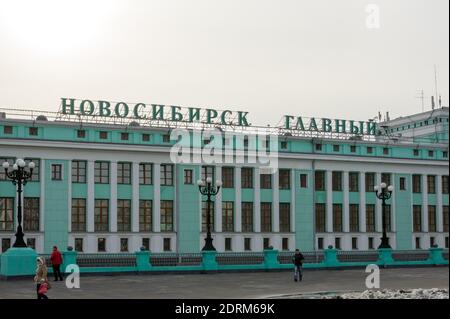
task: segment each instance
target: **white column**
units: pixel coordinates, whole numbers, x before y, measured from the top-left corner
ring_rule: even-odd
[[[160,223],[161,219],[160,210],[161,203],[160,194],[161,171],[160,163],[156,163],[152,166],[154,166],[153,176],[154,186],[153,212],[153,217],[152,215],[153,223],[153,230],[155,233],[159,233],[161,231],[161,227]],[[152,246],[156,248],[153,244],[158,245],[160,244],[156,242],[159,240],[157,238],[156,240],[152,240]],[[160,248],[158,248],[158,252]]]
[[[140,194],[139,189],[139,163],[137,162],[133,162],[132,165],[132,232],[139,232],[139,200]]]
[[[234,227],[235,232],[241,232],[242,230],[242,223],[241,196],[241,169],[239,168],[240,169],[235,169],[235,180],[236,184],[235,191],[235,212]]]
[[[396,231],[396,217],[395,219],[396,213],[396,178],[395,174],[391,174],[391,185],[392,185],[394,190],[393,190],[391,198],[391,232],[395,233]]]
[[[254,206],[253,204],[254,210],[253,214],[254,218],[253,217],[254,225],[254,232],[259,233],[257,232],[261,232],[261,216],[260,211],[261,195],[260,190],[261,192],[260,183],[260,168],[255,168],[255,191]],[[256,239],[252,239],[252,242],[256,241]]]
[[[437,232],[443,232],[443,214],[442,185],[442,175],[438,175],[436,176],[437,182],[437,187],[436,191],[437,205],[436,209],[437,219]],[[442,247],[442,245],[439,246]]]
[[[291,169],[291,183],[290,187],[291,195],[290,214],[290,230],[291,232],[295,232],[295,211],[296,203],[295,199],[296,181],[296,174],[295,169]]]
[[[87,164],[87,232],[95,232],[95,179],[94,175],[96,170],[94,169],[95,165],[94,161],[88,161]],[[93,251],[94,247],[96,253],[96,246],[91,246],[94,244],[88,244],[89,251]],[[94,241],[94,239],[88,239],[88,241]]]
[[[222,232],[222,191],[220,191],[216,196],[214,206],[214,216],[215,230],[218,234]],[[220,179],[221,181],[222,175],[222,167],[218,166],[216,166],[216,179]]]
[[[115,161],[111,161],[110,164],[110,177],[111,175],[110,182],[110,232],[117,232],[117,162]]]
[[[279,232],[279,170],[275,170],[277,171],[272,175],[273,181],[273,201],[272,206],[273,204],[272,210],[273,214],[272,223],[272,232],[277,233]],[[273,245],[274,249],[277,246]]]
[[[326,171],[326,201],[326,221],[327,225],[326,230],[328,232],[333,232],[333,204],[332,177],[332,171]],[[334,242],[333,245],[334,247]]]
[[[67,206],[68,218],[68,231],[70,234],[71,230],[71,221],[72,197],[72,177],[71,170],[72,162],[73,161],[69,160],[67,165],[68,165],[67,169],[68,175],[67,173],[68,192]]]
[[[382,232],[382,204],[380,199],[376,198],[375,214],[376,216],[376,231],[378,232]],[[377,172],[375,175],[375,185],[378,185],[378,187],[381,183],[381,173]]]
[[[427,180],[427,176],[425,175],[421,175],[422,198],[422,231],[426,233],[429,231],[428,218],[428,193]]]
[[[45,163],[45,159],[40,159],[40,186],[39,213],[40,217],[39,224],[39,228],[41,232],[45,232],[45,181],[48,177],[49,181],[51,178],[51,176],[46,176]],[[22,226],[23,224],[24,217],[22,214]],[[22,200],[22,206],[24,202]]]
[[[359,217],[360,227],[360,232],[365,233],[366,231],[366,192],[365,187],[366,189],[365,180],[365,173],[360,171],[359,176],[359,181],[360,201]]]
[[[344,170],[343,175],[343,226],[343,230],[344,232],[348,232],[350,231],[349,210],[349,172]]]

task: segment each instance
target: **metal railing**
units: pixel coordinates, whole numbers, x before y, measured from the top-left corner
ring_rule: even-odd
[[[444,249],[442,254],[443,258],[448,261],[449,259],[449,251],[448,249]]]
[[[425,261],[429,259],[430,255],[429,251],[427,250],[404,250],[402,251],[398,250],[392,252],[392,258],[396,261]]]
[[[81,267],[132,267],[136,266],[136,258],[135,254],[131,253],[118,253],[92,254],[85,253],[81,254],[78,254],[77,259],[77,264]]]
[[[202,253],[157,253],[151,254],[149,262],[153,266],[196,266],[202,264]]]
[[[264,252],[246,252],[242,253],[234,252],[229,253],[217,253],[216,258],[218,265],[241,265],[258,264],[262,264],[264,261]]]
[[[378,251],[343,251],[339,250],[337,253],[337,258],[339,262],[375,262],[379,259],[379,255]]]
[[[302,252],[302,253],[304,257],[305,258],[303,262],[306,264],[311,263],[319,263],[323,262],[324,258],[324,253],[320,251],[314,252],[316,251],[312,251],[310,252]],[[281,264],[293,264],[293,262],[294,252],[279,252],[278,257],[278,262]]]

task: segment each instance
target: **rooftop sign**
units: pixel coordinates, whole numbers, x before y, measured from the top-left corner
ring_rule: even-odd
[[[77,115],[87,117],[96,117],[157,121],[211,124],[228,126],[251,127],[247,117],[250,112],[225,110],[220,111],[215,109],[203,109],[195,107],[184,107],[168,105],[137,103],[114,102],[106,101],[81,100],[72,98],[61,98],[61,108],[59,114],[64,115]],[[376,123],[372,121],[360,121],[320,118],[320,119],[286,115],[284,118],[284,125],[277,128],[290,131],[318,133],[332,133],[358,135],[376,135]]]

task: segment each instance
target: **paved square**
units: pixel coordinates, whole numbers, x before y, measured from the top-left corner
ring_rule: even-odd
[[[74,299],[118,298],[147,299],[165,298],[169,299],[184,298],[200,299],[241,298],[262,298],[283,297],[320,292],[345,292],[366,290],[365,279],[368,274],[362,269],[352,269],[348,270],[305,270],[304,279],[301,283],[293,282],[293,273],[285,271],[277,272],[231,273],[203,274],[161,274],[106,276],[81,276],[81,289],[68,289],[63,282],[55,282],[48,294],[49,298]],[[430,288],[449,288],[449,267],[430,267],[428,268],[405,268],[381,269],[381,289]],[[35,298],[35,286],[31,279],[23,280],[0,281],[0,298],[16,298],[31,299]]]

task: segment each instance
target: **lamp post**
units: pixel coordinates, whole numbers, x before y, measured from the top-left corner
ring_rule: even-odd
[[[27,165],[23,159],[17,159],[12,167],[12,171],[9,171],[10,164],[8,162],[4,162],[2,165],[5,171],[6,177],[12,180],[13,185],[17,185],[18,203],[17,207],[18,217],[18,222],[17,231],[15,235],[16,239],[12,247],[21,248],[28,247],[24,241],[24,234],[22,230],[22,203],[21,194],[23,190],[23,186],[26,185],[27,181],[31,179],[33,170],[36,165],[32,162],[28,163],[29,173],[24,169]]]
[[[386,205],[386,200],[390,199],[392,195],[393,187],[392,185],[387,186],[386,183],[382,182],[378,187],[378,185],[374,187],[374,188],[377,198],[382,200],[382,223],[383,233],[380,246],[377,248],[392,248],[389,244],[389,238],[387,237],[386,224],[386,213],[385,209]]]
[[[206,216],[207,232],[207,236],[205,239],[205,245],[202,249],[202,251],[216,251],[212,243],[213,240],[211,236],[211,219],[210,212],[211,214],[210,206],[212,202],[211,197],[217,195],[223,182],[217,180],[215,187],[212,183],[212,177],[207,177],[206,181],[202,180],[198,180],[197,183],[201,194],[207,196],[207,212]]]

